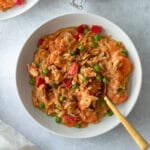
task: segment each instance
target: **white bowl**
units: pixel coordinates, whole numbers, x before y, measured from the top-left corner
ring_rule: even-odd
[[[4,20],[15,17],[25,12],[34,6],[39,0],[26,0],[24,4],[17,6],[11,8],[4,12],[0,12],[0,20]]]
[[[113,23],[102,17],[90,14],[67,14],[65,15],[59,16],[55,18],[50,20],[35,30],[27,40],[22,49],[19,57],[16,72],[16,77],[18,92],[21,100],[25,108],[30,115],[42,126],[52,132],[58,135],[71,138],[84,138],[96,136],[107,132],[117,126],[119,122],[115,116],[109,117],[105,117],[100,123],[96,124],[90,124],[88,127],[80,129],[66,127],[65,125],[56,124],[53,117],[49,117],[37,109],[32,105],[31,91],[31,87],[28,83],[29,75],[26,69],[26,64],[31,63],[33,56],[34,52],[36,49],[38,40],[44,35],[48,34],[57,30],[64,27],[73,26],[83,24],[93,25],[92,24],[102,25],[107,33],[117,40],[122,41],[125,45],[129,52],[130,59],[132,60],[134,67],[132,75],[130,79],[129,90],[129,96],[128,100],[124,103],[118,106],[119,110],[126,116],[130,113],[134,106],[137,100],[140,91],[142,79],[142,72],[140,60],[136,49],[134,45],[130,39],[125,32],[121,30],[118,26]]]

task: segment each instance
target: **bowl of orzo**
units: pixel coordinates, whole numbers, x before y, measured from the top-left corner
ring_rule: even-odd
[[[16,72],[16,80],[18,92],[22,103],[27,111],[38,124],[55,134],[71,138],[84,138],[91,137],[102,134],[116,127],[119,123],[103,99],[105,95],[112,101],[125,116],[129,114],[133,108],[137,100],[140,91],[142,79],[142,72],[140,60],[136,48],[128,36],[115,24],[102,17],[90,14],[82,14],[68,14],[60,16],[50,20],[42,25],[32,33],[25,43],[21,51],[18,61]]]

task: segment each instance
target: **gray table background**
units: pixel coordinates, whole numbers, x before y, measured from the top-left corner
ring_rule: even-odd
[[[138,149],[137,145],[133,142],[130,136],[129,136],[121,125],[109,132],[103,135],[97,137],[86,139],[81,140],[77,139],[68,139],[56,136],[49,133],[34,122],[25,111],[19,100],[17,96],[17,92],[15,89],[15,69],[18,56],[21,48],[26,39],[31,33],[36,28],[42,23],[47,20],[55,16],[71,12],[80,12],[80,10],[73,8],[69,5],[69,0],[41,0],[38,4],[26,13],[22,15],[12,19],[4,21],[0,21],[0,55],[1,53],[0,62],[0,119],[4,121],[12,126],[20,132],[27,138],[38,146],[42,150],[92,150],[134,150]],[[150,70],[150,0],[88,0],[84,8],[81,12],[87,12],[94,13],[100,15],[109,19],[121,27],[131,38],[136,46],[140,56],[142,62],[143,70],[143,80],[142,89],[137,103],[133,110],[128,117],[129,121],[133,123],[140,133],[150,142]]]

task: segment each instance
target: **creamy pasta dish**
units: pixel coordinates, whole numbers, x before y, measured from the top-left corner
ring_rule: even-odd
[[[112,39],[110,35],[106,35],[101,25],[94,25],[90,26],[85,24],[79,26],[69,27],[60,29],[55,32],[42,37],[37,44],[37,49],[34,54],[33,60],[31,64],[27,64],[27,69],[30,75],[30,79],[29,83],[33,86],[32,91],[33,105],[50,116],[54,116],[56,123],[61,123],[67,126],[80,128],[85,127],[90,123],[98,123],[106,115],[112,116],[113,114],[103,99],[105,95],[115,104],[119,104],[125,102],[128,97],[127,86],[130,74],[132,70],[132,64],[128,57],[128,52],[122,42]]]

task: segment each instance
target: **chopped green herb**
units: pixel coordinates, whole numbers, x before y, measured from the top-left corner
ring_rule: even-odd
[[[81,128],[81,124],[78,123],[74,126],[77,128]]]
[[[51,86],[52,89],[54,89],[58,86],[57,85],[56,83],[52,83]]]
[[[35,80],[31,79],[29,81],[30,86],[31,85],[35,85]]]
[[[61,106],[60,104],[56,104],[55,106],[58,110]]]
[[[85,68],[91,67],[87,64],[85,64]]]
[[[120,88],[117,90],[120,95],[124,94],[125,90],[125,87],[123,88],[124,87]]]
[[[36,63],[36,65],[39,69],[40,66],[40,63]]]
[[[39,104],[39,108],[44,109],[45,108],[45,104],[42,102],[40,103]]]
[[[113,114],[114,113],[110,110],[108,110],[107,113],[108,116],[112,116]]]
[[[101,81],[101,77],[102,79],[101,75],[97,74],[99,75],[96,75],[96,80]]]
[[[75,90],[79,87],[75,84],[73,86],[72,84],[72,89]]]
[[[97,33],[94,37],[95,42],[96,41],[99,41],[101,38],[102,37],[98,34]]]
[[[116,43],[116,46],[120,46],[121,44],[120,40],[119,42],[118,40]]]
[[[82,45],[81,45],[77,48],[81,51],[85,50],[84,49],[84,46]]]
[[[87,33],[91,31],[89,30],[91,29],[88,28],[84,29],[84,34],[88,34]]]
[[[55,122],[57,123],[61,123],[61,118],[57,116],[55,118]]]
[[[65,97],[64,96],[60,96],[59,99],[62,103],[65,99]]]
[[[96,42],[93,38],[92,40],[92,47],[95,48],[96,46]]]
[[[107,77],[103,77],[102,81],[103,81],[104,84],[107,84],[108,82],[108,78]]]
[[[122,48],[122,51],[121,51],[123,55],[127,56],[128,54],[128,50],[127,52],[126,48]]]
[[[83,77],[82,81],[83,80],[85,82],[89,80],[89,77]]]
[[[95,72],[100,72],[101,70],[100,66],[97,64],[96,63],[93,67],[93,68]]]
[[[101,101],[100,99],[100,103],[103,105],[106,105],[106,101],[103,99]]]
[[[71,52],[70,50],[70,55],[73,56],[77,55],[76,54],[76,51],[72,50]]]
[[[48,71],[45,67],[42,71],[42,72],[45,76],[48,72]]]

